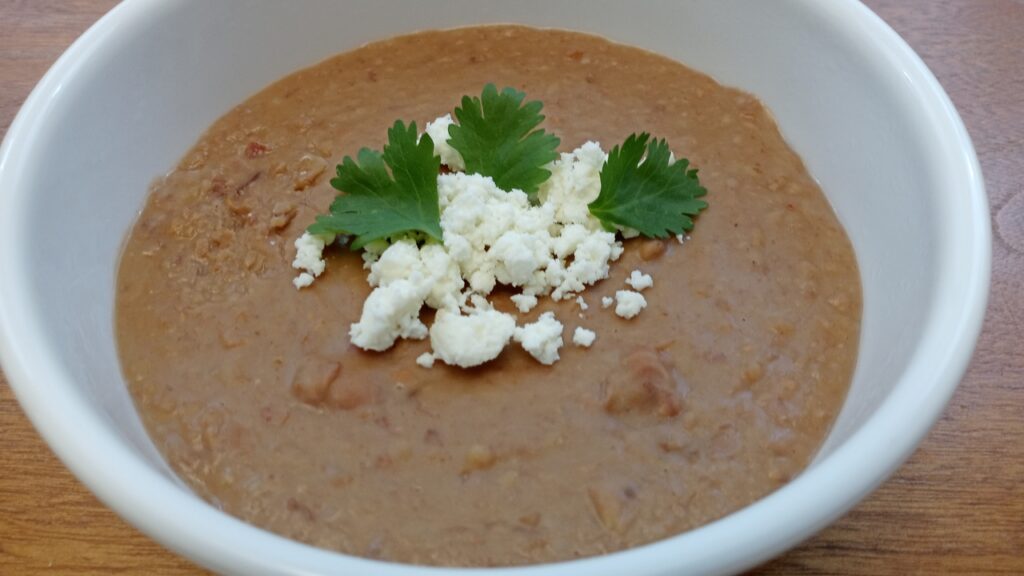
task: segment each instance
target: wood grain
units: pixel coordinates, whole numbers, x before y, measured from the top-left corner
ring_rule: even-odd
[[[755,571],[757,575],[802,574],[868,575],[941,574],[1024,574],[1024,4],[1018,0],[869,0],[869,4],[915,48],[946,88],[964,119],[978,149],[990,197],[995,237],[992,292],[984,330],[970,370],[942,419],[910,461],[890,481],[841,520],[800,547]],[[0,434],[4,445],[0,466],[0,574],[119,574],[192,575],[204,572],[161,548],[107,510],[65,470],[29,425],[0,374]],[[0,133],[5,132],[19,106],[46,69],[81,32],[115,4],[114,0],[0,0]]]

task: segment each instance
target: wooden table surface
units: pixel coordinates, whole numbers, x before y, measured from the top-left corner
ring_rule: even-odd
[[[1019,0],[872,0],[867,3],[905,37],[936,74],[958,108],[976,145],[988,188],[994,234],[992,291],[984,331],[968,373],[942,419],[912,458],[885,485],[838,522],[798,548],[763,567],[756,574],[1024,574],[1024,3]],[[137,574],[170,575],[203,574],[201,569],[171,554],[123,522],[101,504],[62,467],[25,418],[0,373],[0,574]],[[114,0],[0,0],[0,135],[5,132],[25,97],[49,66],[78,35],[115,4]]]

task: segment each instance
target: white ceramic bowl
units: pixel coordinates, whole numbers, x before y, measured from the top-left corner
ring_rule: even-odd
[[[642,6],[620,1],[452,0],[431,2],[307,0],[301,3],[185,0],[127,0],[102,19],[66,52],[33,92],[8,133],[0,157],[0,330],[3,367],[27,415],[65,464],[113,510],[166,546],[214,570],[240,574],[348,574],[429,575],[437,570],[359,559],[309,547],[251,527],[206,505],[174,477],[144,433],[122,379],[116,355],[112,319],[115,272],[122,240],[142,205],[150,179],[170,169],[210,123],[246,97],[285,74],[371,40],[413,30],[500,21],[573,28],[658,51],[759,96],[775,114],[783,132],[823,186],[853,242],[862,273],[864,308],[860,355],[849,397],[826,443],[809,469],[783,488],[747,508],[694,531],[628,551],[566,563],[501,570],[510,575],[722,574],[748,568],[799,542],[841,515],[896,469],[935,422],[963,374],[980,328],[989,282],[990,236],[986,198],[973,147],[951,103],[923,63],[891,29],[859,3],[843,0],[652,2]]]

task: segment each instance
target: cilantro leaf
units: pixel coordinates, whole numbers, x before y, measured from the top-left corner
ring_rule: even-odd
[[[337,196],[331,205],[329,214],[317,216],[316,221],[306,229],[311,234],[338,234],[355,236],[351,245],[353,249],[359,249],[369,242],[407,232],[419,231],[437,240],[442,240],[437,180],[441,159],[434,155],[434,143],[428,134],[418,137],[415,121],[406,127],[402,121],[397,121],[388,132],[388,144],[384,146],[383,154],[363,147],[358,154],[358,162],[347,156],[337,167],[337,177],[331,180],[331,186],[345,193]]]
[[[647,237],[662,238],[692,230],[694,222],[692,218],[709,205],[700,198],[708,192],[699,182],[696,169],[688,169],[689,161],[682,158],[670,164],[670,150],[665,140],[651,140],[648,133],[630,135],[622,145],[613,148],[600,173],[601,189],[598,197],[589,204],[589,210],[610,232],[617,227],[631,227]]]
[[[480,98],[464,96],[455,112],[458,123],[449,127],[450,145],[460,153],[466,164],[466,172],[492,177],[498,187],[504,190],[520,189],[534,199],[539,185],[550,177],[550,172],[542,167],[558,158],[556,150],[561,141],[555,136],[536,128],[545,118],[540,114],[543,104],[538,101],[523,102],[525,94],[512,88],[505,88],[499,93],[493,84],[487,84]]]

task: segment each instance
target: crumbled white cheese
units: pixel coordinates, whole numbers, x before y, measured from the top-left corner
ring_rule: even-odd
[[[293,285],[298,289],[302,288],[307,287],[312,284],[315,278],[312,274],[305,272],[301,272],[297,277],[293,279]]]
[[[313,235],[305,232],[293,242],[296,249],[296,255],[292,263],[293,268],[304,271],[292,281],[298,290],[310,285],[314,279],[323,273],[326,263],[322,256],[325,246],[334,240],[334,235]]]
[[[653,280],[651,276],[642,272],[642,271],[638,269],[632,271],[630,277],[626,280],[626,284],[631,286],[636,291],[642,291],[653,286]]]
[[[546,271],[547,283],[554,288],[551,297],[556,300],[561,300],[608,276],[610,262],[618,259],[623,249],[621,243],[615,240],[614,233],[586,228],[582,225],[573,224],[563,228],[562,234],[554,240],[554,251],[559,260],[552,260]],[[564,266],[563,260],[571,256],[572,260],[568,267]]]
[[[370,266],[368,281],[371,286],[384,286],[398,279],[416,279],[423,284],[425,291],[425,303],[434,309],[449,308],[457,308],[460,304],[460,293],[464,285],[458,266],[451,259],[441,245],[427,244],[421,248],[411,240],[401,240],[389,246]]]
[[[479,365],[496,358],[508,343],[516,329],[516,322],[512,315],[493,310],[478,311],[469,315],[462,315],[457,312],[443,309],[438,312],[430,329],[430,339],[435,357],[450,365],[467,368]]]
[[[497,282],[524,288],[524,292],[535,295],[551,294],[558,301],[607,276],[608,262],[616,260],[622,253],[622,246],[589,211],[588,206],[600,193],[600,171],[607,157],[596,142],[588,142],[572,152],[563,154],[548,167],[552,174],[538,190],[539,206],[531,206],[522,191],[501,191],[490,179],[478,175],[456,174],[439,176],[439,190],[446,249],[459,264],[473,291],[488,294]],[[447,124],[444,133],[433,137],[435,141],[447,135]],[[451,123],[449,117],[434,122]]]
[[[409,241],[399,241],[388,247],[383,253],[378,255],[370,265],[370,272],[366,281],[372,286],[385,285],[395,280],[402,279],[408,279],[413,272],[421,272],[421,264],[419,254],[419,248],[416,243]]]
[[[391,347],[397,338],[423,339],[427,336],[427,328],[419,319],[420,310],[424,304],[440,309],[457,309],[463,282],[457,268],[442,247],[435,245],[426,245],[421,249],[412,240],[402,240],[391,245],[370,265],[369,284],[376,287],[364,303],[360,320],[350,327],[350,336],[353,344],[365,349],[381,351]]]
[[[467,304],[462,307],[467,313],[482,310],[493,310],[493,306],[485,297],[478,294],[470,294]]]
[[[579,224],[600,229],[600,223],[590,214],[588,205],[596,199],[600,192],[600,173],[607,156],[597,142],[589,141],[570,153],[562,153],[559,159],[548,168],[552,175],[538,189],[538,199],[543,203],[555,206],[555,219],[564,224]]]
[[[461,292],[465,284],[458,267],[441,245],[427,244],[420,249],[420,261],[423,265],[424,275],[431,286],[430,292],[425,299],[425,304],[435,309],[454,308],[461,303]]]
[[[551,365],[559,359],[558,351],[563,344],[562,334],[563,326],[555,317],[552,312],[545,312],[534,322],[515,329],[513,338],[521,344],[526,351],[542,364]]]
[[[420,366],[426,368],[431,368],[435,362],[435,355],[429,352],[425,352],[416,358],[416,363]]]
[[[573,343],[578,346],[583,347],[590,347],[596,339],[596,334],[594,331],[581,327],[576,327],[573,336]]]
[[[364,269],[368,269],[378,260],[381,255],[389,246],[388,240],[381,239],[370,242],[363,246],[361,257],[364,263]]]
[[[437,176],[443,244],[434,244],[415,234],[398,241],[377,240],[365,246],[362,256],[373,291],[364,303],[361,318],[349,328],[352,344],[370,350],[386,350],[399,338],[425,338],[429,332],[433,351],[416,359],[420,366],[431,367],[436,358],[454,366],[474,366],[495,358],[513,337],[532,355],[546,365],[557,361],[564,326],[548,311],[535,322],[517,329],[515,317],[495,310],[486,297],[500,284],[519,289],[510,299],[523,314],[538,306],[538,297],[548,295],[555,300],[574,298],[582,311],[590,307],[579,293],[608,276],[610,264],[623,254],[623,244],[590,213],[588,206],[600,193],[600,171],[607,157],[598,143],[589,142],[547,166],[552,175],[538,190],[539,205],[533,205],[521,190],[500,190],[490,177],[456,172]],[[293,281],[298,289],[309,285],[324,271],[323,248],[335,238],[304,235],[296,240],[297,255],[293,266],[302,271]],[[464,170],[464,159],[449,144],[450,114],[428,123],[426,129],[442,162],[455,170]],[[430,331],[418,318],[424,305],[439,310]],[[615,309],[621,315],[637,306],[634,316],[646,303],[638,293],[639,304],[629,297]],[[597,336],[582,327],[574,332],[574,342],[585,347]],[[611,307],[613,298],[602,298],[602,307]],[[624,236],[634,232],[623,228]]]
[[[518,310],[522,313],[527,313],[535,307],[538,303],[538,299],[535,295],[529,294],[517,294],[512,296],[511,295],[511,300]]]
[[[422,339],[427,336],[427,327],[418,319],[425,295],[424,285],[416,280],[400,279],[374,289],[364,303],[361,317],[358,322],[351,325],[349,334],[353,344],[366,350],[382,351],[391,347],[397,338]]]
[[[534,274],[547,265],[550,260],[548,245],[550,237],[546,233],[539,234],[511,230],[500,237],[487,252],[495,264],[494,269],[496,280],[503,284],[514,286],[526,286],[534,283]]]
[[[440,157],[442,164],[446,165],[453,170],[465,170],[465,163],[460,153],[448,144],[449,136],[449,127],[454,123],[450,113],[431,121],[426,124],[425,131],[430,137],[434,144],[434,153]]]
[[[458,265],[473,291],[483,294],[490,294],[500,277],[503,282],[519,286],[527,285],[533,281],[534,275],[547,261],[549,256],[545,248],[550,236],[547,229],[553,224],[550,207],[531,207],[525,193],[515,190],[507,192],[498,188],[491,178],[474,174],[455,173],[438,176],[438,184],[441,209],[441,225],[444,232],[444,244],[449,254]]]
[[[647,302],[643,295],[638,292],[627,290],[618,290],[615,295],[616,306],[615,313],[619,316],[627,319],[632,318],[639,314],[641,310],[647,306]]]
[[[602,309],[603,308],[610,308],[615,301],[614,298],[607,296],[601,298]]]

